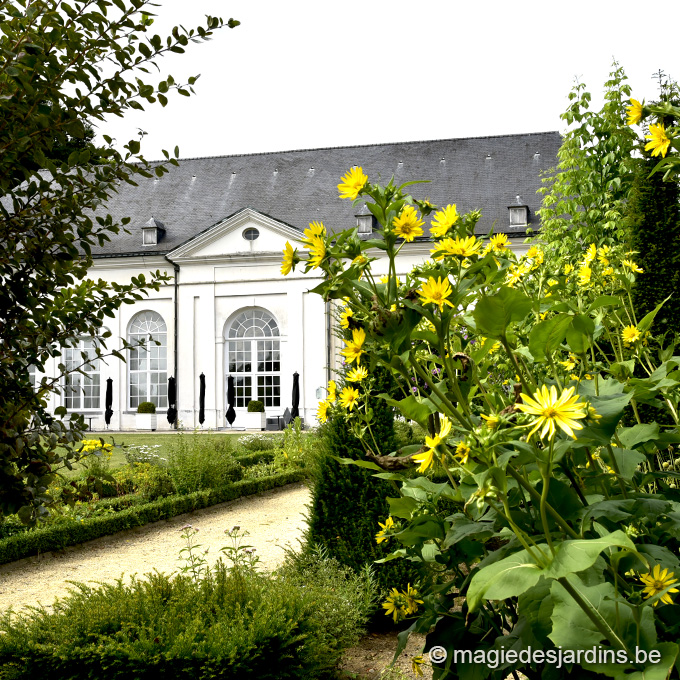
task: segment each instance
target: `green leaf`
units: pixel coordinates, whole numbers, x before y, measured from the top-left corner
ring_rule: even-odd
[[[412,395],[404,399],[399,401],[392,399],[386,394],[378,395],[392,406],[398,409],[405,419],[418,422],[422,427],[427,428],[428,420],[428,416],[437,410],[429,400],[420,400]]]
[[[637,326],[638,330],[642,333],[648,331],[651,327],[656,316],[665,303],[669,300],[671,296],[669,296],[664,300],[658,304],[656,308],[650,312],[641,320]]]
[[[484,296],[479,299],[472,314],[479,332],[489,337],[498,339],[505,336],[510,326],[523,320],[531,310],[532,302],[524,293],[519,290],[502,286],[496,296]]]
[[[479,608],[483,599],[503,600],[521,595],[537,583],[542,574],[542,570],[531,558],[525,549],[499,561],[483,567],[477,570],[470,583],[467,595],[467,603],[470,611],[472,612]],[[540,545],[533,549],[539,551],[547,558],[549,551],[546,545]]]
[[[612,447],[612,449],[621,477],[630,481],[635,474],[637,466],[646,460],[646,456],[641,452],[628,449],[624,449],[617,447]],[[605,457],[609,458],[608,451]]]
[[[336,460],[341,463],[345,465],[355,465],[359,467],[375,470],[382,472],[383,470],[375,462],[358,459],[356,460],[351,458],[332,456]]]
[[[623,428],[618,431],[617,435],[620,440],[623,447],[630,449],[634,448],[639,444],[656,439],[659,433],[659,427],[658,423],[645,423],[643,424],[637,424],[628,428]]]
[[[591,313],[603,307],[610,306],[614,308],[622,307],[622,302],[620,298],[613,296],[606,295],[602,295],[595,299],[588,309],[588,312]]]
[[[565,338],[568,327],[571,323],[572,317],[566,314],[560,314],[550,319],[539,323],[532,328],[529,339],[529,349],[535,360],[541,362],[546,361],[549,356],[561,345]]]
[[[595,329],[593,320],[584,315],[577,315],[572,318],[571,323],[566,332],[566,340],[570,348],[575,354],[582,355],[590,348],[590,338],[593,334]]]
[[[404,496],[406,497],[394,498],[388,498],[387,500],[390,507],[390,513],[393,517],[397,517],[405,519],[410,519],[414,511],[418,508],[419,504],[415,498]]]

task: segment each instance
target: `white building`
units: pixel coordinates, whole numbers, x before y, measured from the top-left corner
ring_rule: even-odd
[[[115,358],[102,362],[85,377],[75,374],[70,390],[52,398],[52,408],[63,403],[69,411],[83,414],[95,430],[104,429],[104,395],[107,378],[113,379],[112,430],[135,429],[136,406],[146,400],[157,405],[159,429],[171,428],[166,418],[168,377],[176,377],[179,418],[185,427],[199,426],[199,376],[205,374],[205,428],[225,428],[227,379],[233,375],[237,386],[236,426],[248,425],[245,413],[249,399],[262,399],[268,418],[279,416],[290,406],[294,371],[300,374],[300,414],[308,423],[315,420],[319,388],[325,386],[337,355],[329,311],[319,296],[309,292],[319,281],[295,272],[284,278],[280,273],[282,251],[286,241],[299,248],[303,231],[311,220],[322,221],[330,232],[358,225],[360,234],[369,236],[374,226],[368,210],[338,198],[337,184],[349,168],[360,165],[373,182],[431,180],[411,188],[413,195],[440,205],[456,203],[460,213],[477,207],[483,211],[478,233],[507,232],[520,249],[528,226],[538,228],[540,174],[554,166],[561,139],[557,132],[312,150],[183,160],[161,178],[139,179],[139,187],[124,185],[106,207],[115,219],[131,216],[129,231],[94,251],[92,277],[124,283],[140,273],[165,272],[172,280],[137,304],[123,306],[107,326],[115,338],[124,337],[131,341],[151,335],[161,344],[130,352],[126,364]],[[430,244],[424,239],[407,245],[400,256],[402,273],[429,255]],[[67,350],[62,360],[75,363],[93,339],[83,338],[79,349]]]

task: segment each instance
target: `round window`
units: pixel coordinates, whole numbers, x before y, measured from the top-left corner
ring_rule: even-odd
[[[256,240],[259,236],[259,230],[256,228],[248,228],[243,231],[242,235],[244,239],[251,241]]]

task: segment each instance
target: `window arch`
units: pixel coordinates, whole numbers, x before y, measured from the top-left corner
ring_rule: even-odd
[[[96,355],[96,339],[86,337],[74,339],[70,345],[63,348],[63,362],[66,368],[64,379],[63,405],[69,410],[82,411],[99,409],[101,404],[101,385],[100,362]],[[35,390],[35,366],[32,366],[31,381]]]
[[[167,327],[161,315],[153,311],[144,311],[135,315],[130,322],[128,333],[128,342],[133,345],[137,345],[142,340],[146,341],[146,346],[129,349],[129,405],[131,409],[136,409],[141,402],[148,401],[154,403],[157,408],[167,408]]]
[[[228,374],[234,377],[236,393],[236,407],[246,407],[251,400],[261,400],[266,407],[280,407],[280,335],[278,325],[271,314],[262,309],[248,309],[237,315],[229,326],[227,334],[228,344],[227,353]]]

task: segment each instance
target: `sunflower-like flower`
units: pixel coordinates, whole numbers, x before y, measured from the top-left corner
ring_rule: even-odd
[[[368,376],[368,370],[364,367],[358,366],[358,367],[348,372],[347,377],[348,382],[360,382]]]
[[[327,395],[327,401],[330,403],[334,403],[336,399],[336,388],[337,390],[336,384],[334,380],[329,380],[328,384]]]
[[[467,464],[469,455],[471,450],[466,442],[461,441],[456,447],[455,452],[455,456],[460,459],[460,463],[463,465]]]
[[[359,398],[359,394],[358,390],[350,386],[345,386],[341,392],[339,398],[339,402],[346,410],[352,411],[357,402]]]
[[[347,329],[349,328],[349,318],[354,316],[353,310],[348,306],[343,309],[343,310],[340,316],[340,324],[342,328]]]
[[[609,258],[611,250],[610,246],[604,245],[598,251],[598,260],[605,266],[610,264]]]
[[[492,430],[496,428],[499,424],[500,420],[497,415],[488,416],[482,413],[481,418],[485,420],[485,424],[487,428]]]
[[[633,325],[629,325],[623,329],[621,334],[624,344],[632,344],[636,342],[641,338],[641,334],[637,327]]]
[[[645,149],[647,151],[652,151],[652,157],[660,155],[665,158],[670,144],[670,140],[666,133],[663,123],[651,124],[649,127],[650,134],[645,137],[651,140],[646,144]]]
[[[406,610],[406,614],[413,614],[417,613],[418,607],[419,604],[423,604],[423,600],[419,599],[419,594],[417,589],[411,587],[410,584],[407,584],[407,589],[403,592],[406,598],[407,604]]]
[[[441,416],[440,421],[440,431],[433,437],[426,437],[425,442],[427,449],[423,452],[413,456],[412,460],[421,464],[417,471],[422,474],[432,465],[436,448],[444,441],[451,431],[451,423],[446,416]]]
[[[520,281],[526,272],[525,266],[517,266],[512,264],[507,271],[506,281],[505,282],[507,286],[512,288]]]
[[[666,569],[661,570],[661,566],[656,564],[651,573],[641,574],[638,579],[646,586],[643,590],[646,600],[664,591],[669,586],[675,584],[678,580],[674,578],[674,572],[670,572]],[[654,602],[655,607],[659,601],[668,604],[672,604],[672,599],[670,593],[675,593],[679,592],[677,588],[670,588],[660,599]]]
[[[509,242],[508,238],[506,234],[498,234],[490,237],[490,243],[492,250],[497,252],[501,252],[505,250],[508,246]]]
[[[359,193],[368,181],[368,177],[363,172],[362,167],[355,167],[350,169],[342,179],[342,181],[337,187],[340,194],[340,198],[346,198],[352,200],[356,199]]]
[[[405,205],[399,216],[393,220],[394,233],[398,236],[401,236],[406,242],[412,242],[415,238],[423,235],[423,229],[421,228],[424,223],[413,206]]]
[[[565,276],[567,276],[574,271],[574,267],[572,264],[568,263],[564,265],[563,271]]]
[[[543,439],[547,434],[549,439],[554,439],[557,424],[568,436],[575,438],[573,429],[582,429],[583,425],[577,421],[587,417],[587,404],[579,401],[579,395],[574,395],[575,386],[565,389],[559,397],[555,386],[548,387],[544,385],[534,393],[533,398],[523,393],[521,395],[524,403],[515,406],[525,413],[536,416],[533,428],[526,439],[529,439],[539,428],[543,428],[539,435]]]
[[[408,603],[404,594],[399,592],[396,588],[393,587],[382,606],[386,611],[387,616],[392,616],[395,624],[406,616]]]
[[[644,273],[644,270],[637,265],[634,261],[627,259],[622,260],[622,265],[626,267],[635,273]]]
[[[377,544],[379,544],[388,539],[388,533],[393,529],[395,525],[393,520],[391,516],[388,516],[384,523],[378,523],[381,529],[375,536]]]
[[[595,244],[592,242],[586,251],[584,258],[584,264],[588,264],[592,263],[595,259],[597,254],[597,249]]]
[[[592,269],[588,265],[584,265],[579,268],[578,273],[578,284],[582,286],[586,286],[590,283],[592,276]]]
[[[643,106],[638,100],[631,98],[631,105],[627,107],[627,125],[631,126],[639,123],[642,117],[643,113]]]
[[[325,423],[327,420],[327,412],[330,405],[328,401],[322,401],[318,403],[317,418],[320,422]]]
[[[412,658],[411,663],[412,671],[416,677],[424,677],[424,672],[423,674],[422,666],[425,662],[422,654],[418,654]]]
[[[428,281],[423,283],[419,291],[420,298],[423,304],[433,303],[439,307],[441,313],[445,303],[453,308],[453,305],[447,298],[453,293],[448,278],[443,279],[440,277],[436,280],[431,276]]]
[[[440,238],[444,236],[453,225],[457,222],[459,218],[455,204],[451,205],[448,205],[442,210],[435,213],[430,230],[431,235],[436,238]]]
[[[530,266],[531,270],[537,269],[544,261],[544,253],[541,249],[536,246],[532,246],[527,252],[526,257],[532,261]]]
[[[358,329],[353,329],[352,334],[352,340],[347,340],[345,349],[340,352],[346,359],[348,363],[352,363],[356,360],[358,366],[360,363],[361,355],[364,353],[363,346],[366,336],[366,332],[360,328]]]
[[[297,249],[294,249],[287,240],[283,252],[283,256],[281,270],[282,275],[286,276],[292,271],[299,260],[297,256]]]
[[[474,236],[464,238],[456,237],[455,239],[451,238],[447,238],[437,244],[436,249],[431,252],[436,260],[441,260],[447,255],[460,256],[466,258],[479,253],[483,242],[477,240]],[[437,255],[434,253],[440,253]]]

